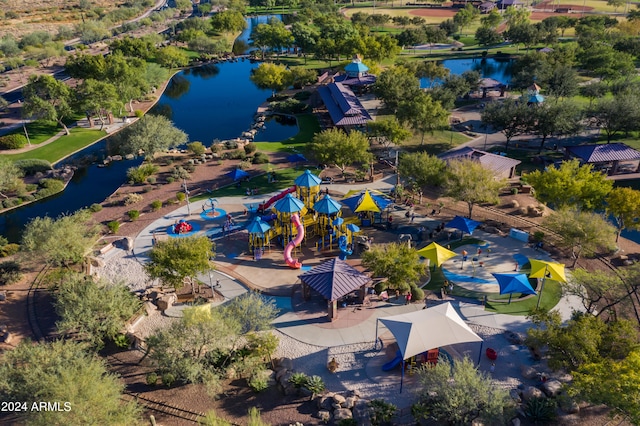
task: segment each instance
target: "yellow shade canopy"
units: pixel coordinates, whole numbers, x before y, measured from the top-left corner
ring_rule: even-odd
[[[359,205],[358,206],[355,211],[356,213],[361,212],[375,212],[380,213],[381,211],[379,207],[376,204],[368,190],[363,194],[363,195]]]
[[[530,278],[549,278],[553,280],[565,283],[568,281],[565,274],[565,265],[560,263],[554,262],[544,261],[533,259],[529,259],[531,266],[531,272],[529,275]]]
[[[418,251],[417,250],[417,254],[425,258],[429,259],[431,264],[439,267],[443,263],[450,258],[456,256],[456,253],[434,242],[431,243]]]

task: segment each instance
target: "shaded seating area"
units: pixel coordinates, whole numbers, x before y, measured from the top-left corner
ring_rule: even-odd
[[[343,304],[363,304],[366,296],[366,285],[372,281],[371,278],[355,269],[342,260],[335,258],[325,262],[298,276],[303,286],[302,293],[305,300],[310,299],[312,289],[320,294],[328,303],[328,315],[330,320],[335,320],[338,315],[338,306]]]
[[[569,146],[565,148],[565,159],[577,158],[584,164],[593,164],[594,170],[598,170],[610,176],[614,175],[630,173],[640,173],[640,152],[622,143],[612,143],[608,144],[590,144],[574,146]]]
[[[364,128],[372,118],[353,92],[346,86],[340,83],[332,83],[318,88],[318,92],[325,106],[334,125],[346,129]]]

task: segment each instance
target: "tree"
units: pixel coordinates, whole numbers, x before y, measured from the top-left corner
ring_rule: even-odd
[[[424,152],[418,152],[414,153],[406,153],[401,156],[398,167],[400,175],[416,182],[419,187],[432,186],[440,186],[445,182],[446,168],[446,163],[437,157]]]
[[[193,6],[190,0],[177,0],[175,1],[176,7],[181,13],[186,13],[193,10]]]
[[[272,299],[267,298],[256,292],[248,292],[241,296],[235,298],[229,303],[223,306],[222,315],[227,318],[233,318],[238,324],[238,334],[243,335],[264,331],[272,328],[271,322],[277,317],[279,310]]]
[[[217,32],[230,33],[242,31],[246,28],[246,22],[241,12],[228,10],[219,13],[215,13],[210,20],[213,30]]]
[[[503,19],[500,13],[497,8],[493,8],[488,15],[481,18],[481,24],[485,27],[494,29],[499,26]]]
[[[24,187],[24,183],[22,179],[23,174],[22,170],[11,160],[4,156],[0,156],[0,197],[9,198],[5,193],[13,192]]]
[[[605,322],[600,318],[591,315],[575,312],[572,317],[565,325],[559,312],[555,311],[548,312],[536,311],[528,317],[534,325],[527,332],[526,342],[528,346],[539,348],[547,347],[548,365],[554,369],[565,368],[570,374],[582,366],[605,359],[622,360],[638,347],[637,336],[632,324],[625,320]]]
[[[85,351],[85,345],[63,340],[35,344],[24,339],[12,350],[5,352],[0,369],[0,395],[3,401],[17,401],[27,403],[27,409],[19,414],[28,424],[39,425],[64,424],[73,425],[91,425],[120,424],[134,425],[141,424],[141,410],[135,402],[123,402],[123,385],[115,375],[109,372],[101,359]],[[33,409],[32,404],[37,404],[41,401],[59,402],[60,406],[58,410],[47,410]]]
[[[382,246],[377,245],[362,254],[362,265],[371,270],[373,276],[387,278],[387,287],[404,293],[419,282],[420,278],[425,274],[425,265],[421,260],[416,250],[403,243],[392,243]]]
[[[496,386],[489,375],[476,369],[475,365],[468,357],[461,360],[455,359],[452,366],[446,362],[439,362],[435,365],[424,367],[419,370],[419,376],[421,388],[418,401],[412,408],[415,417],[426,419],[433,418],[440,424],[456,424],[460,425],[471,424],[479,420],[483,423],[491,423],[504,424],[507,420],[508,409],[513,405],[507,392]]]
[[[113,339],[124,331],[125,324],[141,306],[141,302],[129,289],[124,283],[110,283],[103,280],[96,281],[91,277],[75,273],[65,275],[60,281],[55,292],[55,305],[56,311],[60,318],[56,325],[59,331],[64,334],[73,336],[77,340],[84,341],[88,343],[92,349],[101,349],[106,339]]]
[[[358,131],[352,131],[347,134],[343,130],[336,128],[331,128],[316,134],[310,144],[308,148],[317,161],[323,164],[330,164],[334,165],[340,169],[343,175],[347,167],[355,163],[368,164],[372,158],[369,148],[368,138],[362,133]]]
[[[510,25],[509,29],[504,33],[505,38],[510,41],[517,45],[522,44],[528,49],[534,44],[538,42],[538,38],[539,34],[537,27],[528,22]]]
[[[568,207],[575,207],[579,209],[598,210],[603,207],[604,199],[613,187],[613,182],[607,179],[605,175],[599,172],[593,171],[593,166],[589,164],[581,165],[577,158],[570,161],[563,161],[559,167],[552,167],[543,171],[536,170],[526,175],[527,182],[532,185],[535,190],[535,195],[538,200],[557,209]]]
[[[182,131],[176,128],[170,120],[163,116],[147,114],[139,120],[116,135],[114,142],[125,153],[137,154],[142,150],[147,158],[153,158],[157,152],[181,145],[188,141],[188,136]]]
[[[552,70],[550,75],[546,77],[543,83],[546,88],[547,93],[558,98],[566,98],[571,97],[577,93],[578,89],[578,79],[577,72],[572,67],[565,65],[561,65],[556,67]]]
[[[24,100],[23,107],[23,115],[27,117],[35,117],[38,119],[48,120],[57,122],[64,130],[67,135],[71,134],[63,120],[71,115],[73,111],[71,107],[72,97],[72,92],[69,86],[64,82],[57,80],[51,75],[43,74],[41,75],[33,75],[29,78],[29,82],[23,89]]]
[[[616,187],[609,192],[605,199],[607,212],[614,218],[617,230],[616,243],[623,229],[628,229],[635,230],[640,229],[640,221],[637,219],[640,218],[640,191],[625,187]]]
[[[295,45],[301,50],[306,64],[307,58],[307,54],[313,52],[316,44],[318,42],[320,35],[319,31],[314,27],[310,25],[299,22],[296,22],[292,24],[291,30]]]
[[[290,86],[293,82],[292,73],[286,66],[267,62],[268,63],[261,63],[257,68],[253,69],[250,78],[253,83],[260,89],[272,89],[272,96],[275,96],[276,92],[284,89]]]
[[[462,160],[452,160],[448,162],[448,168],[445,186],[445,194],[457,201],[463,201],[467,203],[469,212],[469,218],[471,218],[474,205],[481,203],[498,203],[499,192],[505,185],[504,180],[497,180],[492,170],[486,168],[479,162],[469,159]]]
[[[639,128],[640,112],[640,106],[635,95],[630,93],[624,93],[610,98],[601,98],[587,113],[592,123],[604,130],[607,138],[607,144],[611,141],[612,137],[621,132],[629,132]]]
[[[478,9],[471,4],[466,4],[464,8],[460,9],[453,18],[454,23],[458,25],[460,30],[460,34],[462,34],[463,29],[470,24],[479,17],[480,13],[479,9]]]
[[[393,117],[389,118],[372,121],[368,124],[370,136],[376,138],[378,142],[382,144],[388,149],[390,148],[391,144],[400,145],[405,140],[411,136],[411,132],[405,129],[398,120],[397,118]]]
[[[510,142],[513,137],[523,134],[531,127],[531,111],[524,103],[516,101],[512,99],[506,99],[502,102],[489,103],[484,109],[481,114],[481,119],[483,124],[492,126],[495,129],[503,133],[506,139],[505,150],[507,150]]]
[[[97,115],[101,125],[100,130],[103,130],[108,118],[109,113],[115,111],[122,106],[116,88],[110,83],[103,81],[99,81],[91,79],[87,79],[78,87],[77,92],[79,96],[79,102],[82,108],[89,113]]]
[[[598,44],[582,49],[579,55],[580,62],[585,69],[604,80],[613,80],[632,73],[635,68],[633,58],[630,54],[617,51],[611,46],[602,44]]]
[[[40,259],[49,265],[58,266],[67,266],[79,262],[88,254],[95,243],[99,232],[99,227],[91,222],[91,213],[87,210],[80,210],[70,215],[63,215],[55,219],[48,217],[37,217],[31,220],[26,226],[22,237],[21,246],[22,251]]]
[[[297,89],[301,89],[305,86],[313,84],[317,82],[318,76],[316,71],[312,69],[308,69],[304,67],[300,66],[295,66],[290,68],[291,78],[293,87]]]
[[[426,61],[422,62],[416,62],[408,63],[403,66],[407,66],[410,64],[415,64],[415,66],[411,68],[416,76],[416,77],[420,79],[425,78],[429,79],[429,87],[431,88],[433,84],[436,80],[441,80],[446,78],[449,74],[450,70],[440,63],[433,61]]]
[[[557,211],[544,219],[544,225],[557,234],[560,240],[557,245],[562,248],[571,249],[571,253],[574,260],[572,267],[575,267],[578,259],[583,255],[592,255],[602,249],[610,251],[615,247],[615,238],[616,230],[608,221],[599,214],[595,213],[565,208]]]
[[[521,24],[528,23],[530,14],[531,12],[526,8],[517,8],[513,6],[508,6],[506,10],[503,12],[503,16],[506,20],[509,28],[513,26]]]
[[[573,374],[573,383],[569,390],[570,394],[581,398],[593,404],[604,404],[614,409],[633,424],[640,423],[640,383],[640,351],[634,350],[621,360],[612,360],[606,359],[601,362],[589,363],[582,366]]]
[[[406,68],[397,66],[386,70],[381,73],[373,87],[376,96],[382,100],[387,108],[391,110],[393,113],[397,113],[400,103],[405,100],[411,99],[420,92],[419,80]]]
[[[282,49],[290,47],[294,43],[294,38],[291,32],[286,27],[282,21],[281,21],[272,17],[267,24],[260,24],[256,26],[251,35],[253,45],[261,49],[262,55],[263,61],[268,47],[276,51],[278,55]]]
[[[625,5],[625,0],[607,0],[607,5],[609,5],[614,7],[614,11],[617,12],[618,8]]]
[[[504,40],[503,36],[499,33],[493,28],[486,26],[481,26],[476,30],[475,37],[479,44],[484,46],[488,46],[495,45],[502,42]]]
[[[444,128],[447,124],[447,120],[449,115],[448,111],[443,108],[439,101],[433,100],[430,95],[421,91],[416,93],[414,97],[409,100],[405,100],[400,103],[397,114],[398,118],[401,122],[407,123],[416,131],[420,132],[421,136],[421,145],[424,144],[424,137],[426,132],[432,132]]]
[[[156,55],[156,61],[161,65],[171,69],[174,68],[187,66],[189,63],[189,58],[185,52],[178,48],[174,46],[168,46],[158,49]]]
[[[185,278],[192,278],[198,273],[203,273],[213,269],[210,259],[214,256],[213,247],[213,243],[205,236],[196,237],[176,238],[159,242],[150,250],[149,255],[150,260],[145,266],[146,273],[153,279],[159,279],[164,285],[173,287],[177,289],[183,287]]]
[[[563,102],[546,102],[541,105],[535,106],[530,109],[532,115],[531,132],[541,138],[538,154],[542,152],[545,143],[548,137],[554,135],[574,134],[578,132],[582,115],[580,107],[573,102],[569,101]]]

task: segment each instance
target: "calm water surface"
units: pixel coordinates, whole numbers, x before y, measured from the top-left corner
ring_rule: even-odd
[[[450,74],[459,75],[468,70],[481,72],[480,73],[483,78],[492,78],[504,84],[508,84],[511,78],[512,60],[497,60],[494,58],[487,58],[485,61],[480,58],[474,59],[453,59],[441,61],[444,67],[450,69]],[[426,88],[430,86],[430,79],[424,78],[420,80],[421,88]],[[437,85],[437,80],[433,82]]]

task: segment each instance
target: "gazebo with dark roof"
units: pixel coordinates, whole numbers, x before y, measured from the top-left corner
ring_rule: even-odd
[[[630,172],[635,173],[640,173],[640,152],[622,143],[612,143],[608,144],[590,144],[565,147],[565,159],[578,158],[582,163],[593,164],[595,170],[599,170],[611,175]]]
[[[515,167],[521,163],[521,161],[504,156],[498,155],[468,147],[446,152],[437,156],[444,161],[446,161],[457,159],[471,159],[480,162],[484,168],[491,169],[496,177],[501,178],[511,178],[515,176]]]
[[[347,87],[340,83],[331,83],[327,85],[319,87],[318,91],[324,103],[335,126],[346,128],[358,128],[365,127],[372,118],[353,92]]]
[[[317,292],[328,301],[329,317],[332,320],[337,318],[337,301],[341,298],[355,291],[358,291],[358,298],[361,303],[364,299],[365,294],[364,287],[372,280],[368,276],[358,271],[342,260],[335,258],[325,262],[298,276],[303,284],[303,294],[306,300],[309,298],[311,288]]]

